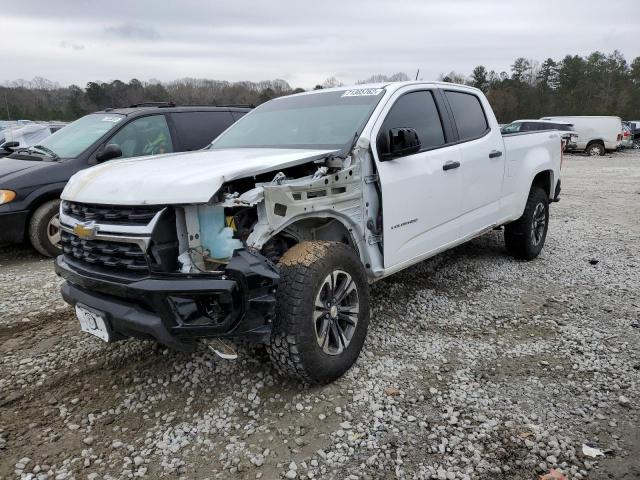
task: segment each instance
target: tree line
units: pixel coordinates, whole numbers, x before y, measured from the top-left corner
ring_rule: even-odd
[[[476,66],[469,75],[453,72],[441,75],[439,80],[472,85],[486,93],[500,122],[505,123],[520,118],[536,118],[549,115],[617,115],[627,119],[640,119],[640,56],[629,64],[619,51],[608,54],[594,52],[587,56],[568,55],[559,60],[548,58],[541,63],[521,57],[516,59],[508,72],[489,70],[483,65]],[[120,107],[145,102],[173,102],[180,105],[214,105],[243,104],[256,105],[276,97],[304,91],[300,88],[292,88],[287,81],[279,79],[257,82],[234,82],[204,79],[185,78],[169,82],[131,80],[127,82],[116,80],[109,82],[89,82],[84,88],[74,85],[65,87],[39,77],[31,81],[18,80],[0,85],[0,119],[73,120],[90,112],[111,107]],[[401,81],[410,79],[404,72],[391,75],[376,74],[358,83]],[[318,89],[343,85],[336,77],[331,77],[314,87]]]
[[[521,57],[515,60],[508,73],[503,71],[498,73],[482,65],[476,66],[468,77],[454,73],[441,76],[442,80],[469,84],[485,92],[500,122],[505,123],[518,119],[558,115],[615,115],[628,120],[640,118],[640,57],[636,58],[629,64],[618,50],[608,54],[596,51],[585,57],[570,54],[560,60],[546,59],[542,63]]]

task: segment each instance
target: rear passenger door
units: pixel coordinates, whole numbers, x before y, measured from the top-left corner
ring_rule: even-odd
[[[489,105],[483,103],[481,97],[469,91],[445,89],[444,94],[449,106],[457,132],[461,158],[460,173],[462,177],[463,192],[461,208],[461,232],[463,237],[477,232],[498,221],[500,213],[500,204],[505,166],[505,158],[504,145],[501,134],[497,128],[491,129],[487,112],[491,112]]]
[[[171,119],[174,127],[175,141],[181,151],[189,151],[202,149],[208,145],[223,131],[235,121],[232,115],[229,111],[188,111],[171,113]]]
[[[458,146],[452,144],[450,125],[440,91],[409,87],[394,93],[374,126],[372,133],[374,139],[391,128],[415,128],[421,143],[420,152],[381,162],[376,141],[374,151],[382,191],[384,258],[385,268],[392,268],[440,249],[458,238],[459,230],[456,220],[460,213],[461,187],[461,178],[459,170],[460,154]]]

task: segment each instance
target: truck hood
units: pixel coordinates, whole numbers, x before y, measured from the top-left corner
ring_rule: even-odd
[[[279,149],[247,148],[239,149],[204,150],[193,152],[134,158],[110,161],[76,173],[69,181],[61,196],[62,199],[84,203],[129,205],[156,204],[184,204],[208,202],[224,183],[231,180],[251,176],[308,162],[325,156],[335,150]]]

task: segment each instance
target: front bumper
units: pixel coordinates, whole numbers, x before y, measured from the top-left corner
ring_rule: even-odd
[[[115,339],[134,338],[153,339],[172,348],[185,351],[194,350],[197,339],[219,337],[241,337],[256,341],[265,341],[269,338],[275,307],[275,292],[279,279],[276,268],[261,255],[244,250],[237,250],[224,272],[196,274],[153,274],[143,278],[119,277],[89,270],[62,255],[56,259],[55,268],[57,274],[66,280],[61,289],[64,300],[71,305],[82,304],[103,313]]]
[[[0,213],[0,243],[21,243],[24,239],[26,228],[26,223],[29,216],[29,211],[12,211]]]

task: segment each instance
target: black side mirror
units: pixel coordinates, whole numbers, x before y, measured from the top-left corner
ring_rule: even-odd
[[[15,141],[10,141],[3,144],[2,143],[2,148],[8,151],[12,151],[20,145],[19,142]]]
[[[117,158],[122,156],[122,151],[119,145],[115,144],[108,144],[105,146],[96,153],[96,159],[98,162],[102,162]]]
[[[377,139],[377,147],[380,160],[385,161],[400,157],[418,153],[421,149],[421,142],[415,129],[407,127],[402,128],[392,128],[386,131],[380,132]]]

